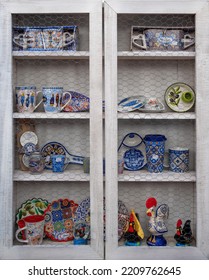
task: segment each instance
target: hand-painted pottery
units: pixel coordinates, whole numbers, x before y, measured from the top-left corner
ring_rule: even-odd
[[[17,240],[20,242],[26,243],[29,245],[39,245],[41,244],[43,240],[44,230],[44,225],[45,221],[44,220],[44,216],[36,215],[31,215],[33,216],[28,216],[23,219],[24,225],[25,226],[17,230],[15,235]],[[26,239],[20,239],[18,236],[21,231],[25,231],[25,235]]]
[[[22,113],[26,112],[31,113],[35,111],[38,106],[42,103],[42,99],[36,106],[36,101],[37,97],[40,92],[36,91],[36,87],[34,86],[19,86],[15,88],[16,98],[16,103],[18,112]]]
[[[146,149],[147,167],[149,172],[151,172],[158,173],[163,171],[163,167],[165,148],[165,141],[167,140],[165,136],[156,134],[157,135],[153,135],[149,134],[151,135],[146,135],[144,138]]]
[[[169,151],[169,166],[171,171],[179,173],[187,172],[189,169],[189,149],[187,148],[176,147],[174,148],[170,148]]]
[[[50,204],[49,205],[45,212],[45,233],[47,237],[54,241],[63,242],[73,240],[74,236],[73,237],[74,223],[75,213],[78,206],[78,204],[73,201],[66,198],[64,199],[59,199],[54,201]]]
[[[89,111],[90,105],[90,98],[85,95],[77,92],[71,91],[69,91],[69,94],[66,93],[62,100],[62,105],[64,106],[65,102],[66,104],[69,99],[71,94],[71,101],[68,105],[67,104],[63,110],[65,112],[78,112]]]

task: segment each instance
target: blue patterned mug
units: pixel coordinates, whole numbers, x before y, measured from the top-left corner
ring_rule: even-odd
[[[51,156],[52,162],[52,171],[55,172],[64,172],[65,168],[66,170],[67,164],[65,167],[65,161],[66,157],[65,155],[57,154],[58,155],[53,155]]]
[[[36,106],[36,99],[38,95],[41,92],[37,91],[35,86],[19,86],[15,88],[16,98],[16,103],[18,112],[22,113],[26,112],[31,113],[35,111],[37,107],[41,104],[43,100],[41,100]]]
[[[46,113],[57,113],[62,111],[71,101],[71,94],[68,92],[64,92],[63,94],[63,88],[61,87],[43,87],[42,89],[43,99],[44,109]],[[62,101],[62,99],[66,100],[64,99],[66,93],[68,95],[68,99],[66,103],[62,106],[61,107]]]
[[[189,150],[188,148],[176,147],[174,148],[170,148],[169,151],[169,167],[171,171],[179,173],[187,172],[189,169]]]

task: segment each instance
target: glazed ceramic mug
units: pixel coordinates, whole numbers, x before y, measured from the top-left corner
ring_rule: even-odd
[[[36,106],[36,101],[37,97],[40,92],[38,91],[36,91],[36,87],[34,86],[19,86],[15,88],[16,99],[16,103],[18,112],[22,113],[25,112],[31,113],[35,111],[37,107],[41,104],[43,100],[41,100]]]
[[[61,87],[43,87],[42,89],[43,99],[44,109],[46,113],[57,113],[62,111],[71,101],[72,96],[71,95],[69,92],[63,92],[63,88]],[[68,101],[62,106],[61,107],[62,102],[62,98],[63,100],[66,94],[68,95]]]
[[[189,149],[187,148],[179,147],[169,148],[169,169],[174,172],[179,173],[187,172],[189,169]]]
[[[55,172],[65,172],[63,171],[67,168],[68,164],[65,165],[66,156],[65,155],[61,155],[57,154],[58,155],[53,155],[51,156],[52,162],[52,171]]]
[[[17,230],[15,235],[16,237],[16,238],[19,242],[26,243],[29,245],[39,245],[41,244],[43,240],[44,230],[44,225],[45,223],[44,216],[40,215],[31,215],[33,216],[28,216],[23,219],[25,226]],[[24,232],[24,237],[25,235],[26,239],[21,239],[17,236],[20,232]]]

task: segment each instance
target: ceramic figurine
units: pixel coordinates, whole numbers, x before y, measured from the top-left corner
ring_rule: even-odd
[[[135,210],[132,210],[130,215],[129,222],[126,232],[125,231],[124,237],[126,240],[125,245],[128,246],[137,246],[141,245],[141,241],[144,237],[144,233],[140,223],[139,221],[138,214],[133,211]]]
[[[169,208],[167,204],[162,204],[155,210],[155,209],[157,205],[157,200],[153,197],[151,197],[147,199],[146,204],[147,209],[148,209],[146,213],[150,218],[148,224],[148,229],[151,234],[148,238],[146,243],[150,246],[166,246],[167,242],[163,235],[165,233],[168,231],[165,223],[165,219],[167,219],[169,214]]]
[[[190,245],[192,242],[193,238],[192,234],[191,225],[190,227],[191,221],[187,219],[182,229],[182,221],[180,218],[177,222],[176,227],[176,234],[174,235],[174,239],[177,241],[176,246],[183,246]]]

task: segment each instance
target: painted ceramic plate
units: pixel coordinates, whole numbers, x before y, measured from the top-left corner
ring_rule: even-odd
[[[132,148],[128,150],[124,153],[123,159],[124,157],[124,168],[131,171],[136,171],[141,169],[145,166],[147,162],[146,161],[146,156],[144,156],[143,152],[139,149]]]
[[[165,110],[165,107],[157,98],[153,97],[152,98],[148,98],[147,97],[146,102],[143,107],[139,108],[138,110],[142,112],[161,112]]]
[[[126,226],[129,220],[129,213],[125,205],[122,201],[119,200],[118,203],[118,239],[120,239],[125,231]],[[76,211],[75,216],[75,222],[79,221],[83,221],[82,220],[88,223],[90,223],[90,198],[86,198],[80,203]],[[105,221],[105,198],[104,200],[104,223]],[[104,226],[104,236],[105,234],[105,224]]]
[[[130,96],[132,97],[128,97],[122,100],[118,103],[118,111],[121,112],[130,112],[138,109],[144,106],[145,102],[146,102],[146,98],[143,96]]]
[[[89,111],[90,101],[89,97],[85,96],[86,95],[77,92],[71,91],[69,91],[72,97],[71,98],[71,102],[62,110],[65,112],[78,112]],[[69,100],[70,96],[69,94],[65,94],[64,98],[62,101],[62,106]]]
[[[59,199],[54,201],[48,205],[48,207],[45,212],[45,228],[44,230],[47,237],[54,241],[63,242],[69,241],[73,240],[74,220],[76,210],[78,206],[79,205],[72,200],[66,198],[64,199]]]
[[[195,93],[193,89],[188,85],[184,83],[174,83],[168,87],[165,93],[165,100],[168,107],[174,111],[179,112],[185,112],[191,109],[193,106],[195,102]]]
[[[37,145],[38,141],[38,137],[37,136],[34,132],[30,131],[27,131],[23,133],[20,138],[20,143],[23,147],[24,146],[28,143],[33,143],[31,144]]]
[[[19,228],[23,227],[24,226],[24,222],[23,219],[28,216],[35,215],[44,215],[44,211],[47,209],[48,205],[49,204],[47,200],[44,200],[40,198],[32,198],[34,199],[30,199],[23,203],[17,211],[16,218],[16,222]],[[25,239],[24,233],[22,236],[23,239]]]

